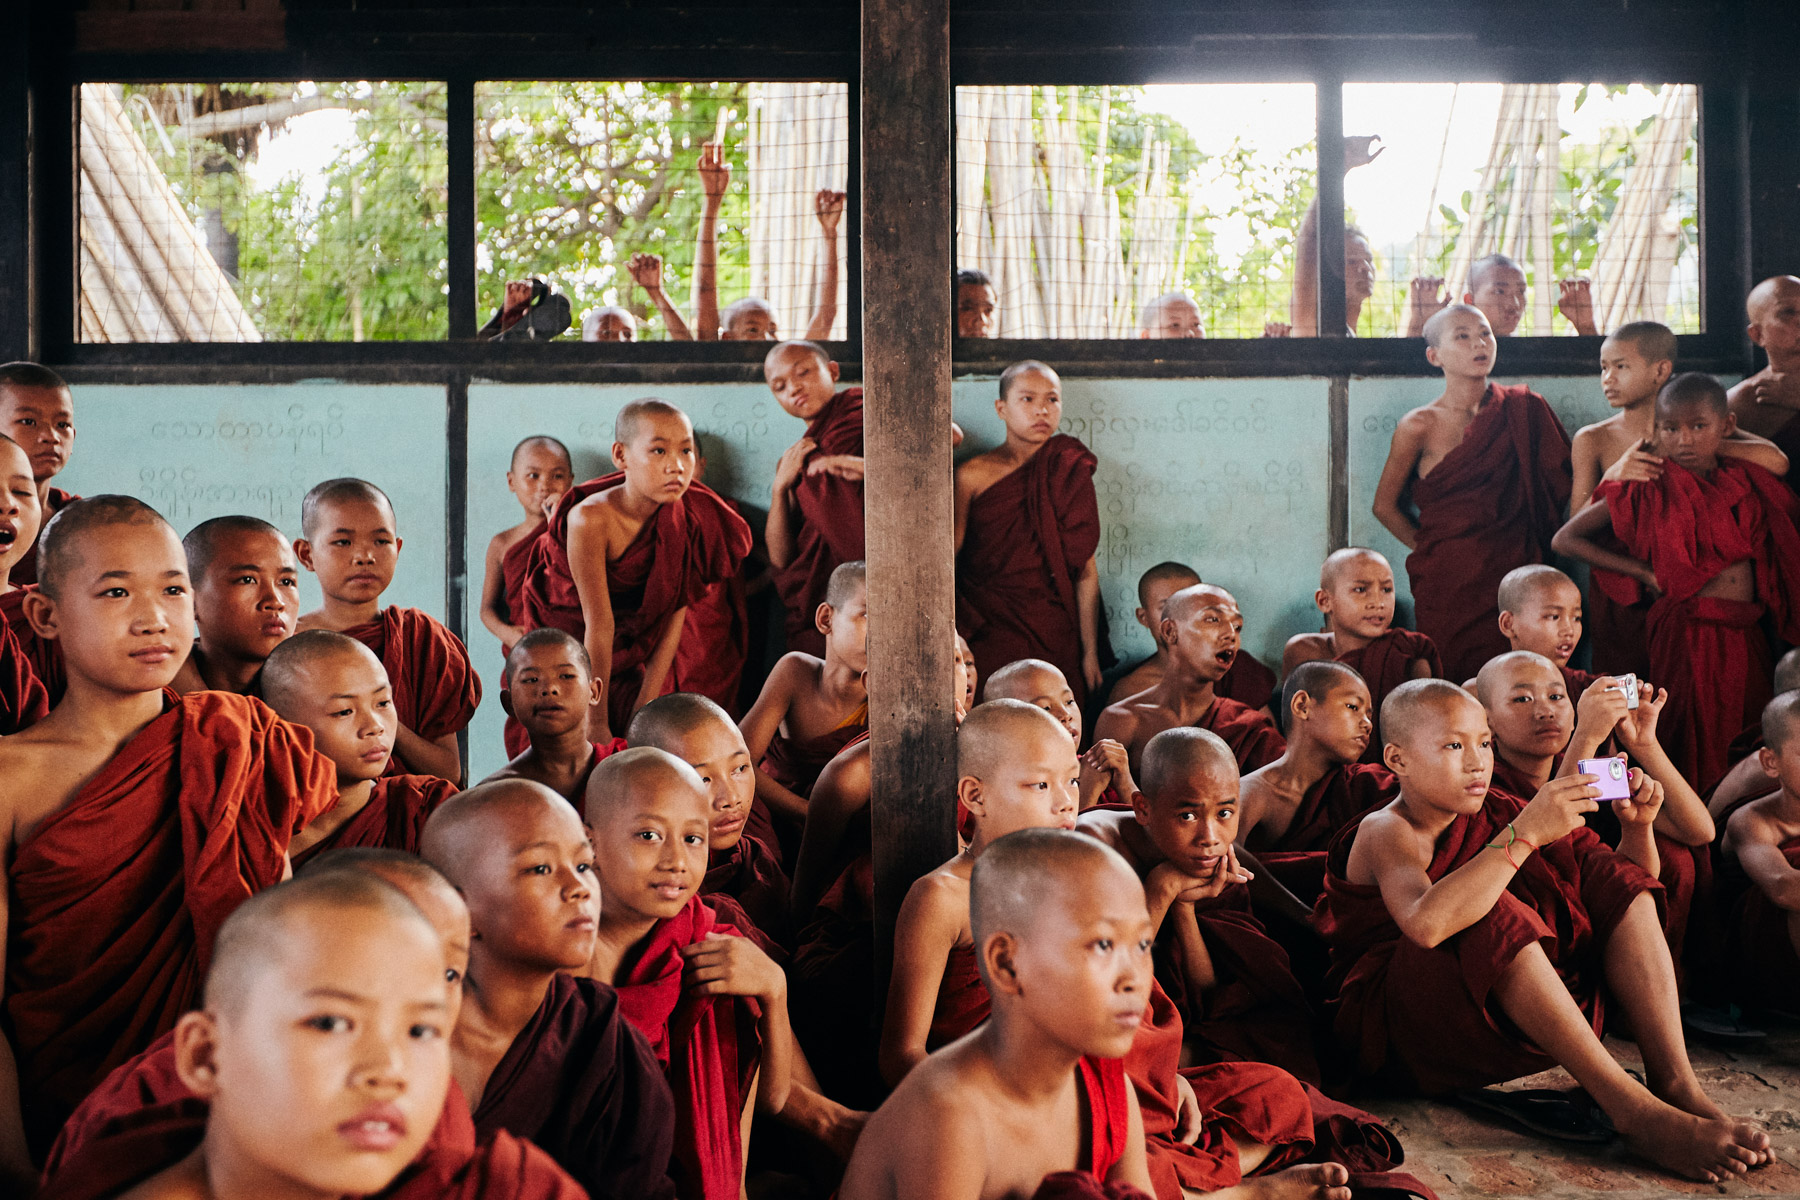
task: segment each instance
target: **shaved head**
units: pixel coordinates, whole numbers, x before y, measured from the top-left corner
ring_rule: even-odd
[[[579,813],[564,798],[543,784],[517,777],[484,783],[451,797],[428,818],[421,840],[420,853],[461,891],[468,892],[476,859],[493,844],[504,841],[505,825],[522,813],[561,813],[580,825]]]
[[[1760,323],[1768,315],[1768,311],[1782,293],[1788,291],[1800,291],[1800,278],[1792,275],[1781,275],[1766,279],[1754,287],[1746,299],[1746,315],[1752,323]]]
[[[633,747],[645,746],[667,751],[688,734],[710,722],[721,722],[735,728],[735,723],[726,711],[712,699],[696,693],[678,692],[663,696],[647,704],[634,715],[625,735],[628,743]]]
[[[551,627],[540,627],[529,632],[519,639],[507,656],[502,678],[509,683],[515,670],[531,652],[543,647],[555,647],[592,677],[592,670],[590,657],[581,641],[562,630]]]
[[[1722,418],[1729,414],[1726,389],[1712,376],[1701,372],[1684,372],[1669,380],[1658,394],[1655,405],[1656,413],[1660,416],[1671,413],[1676,409],[1691,406],[1706,407]]]
[[[1003,400],[1007,397],[1014,383],[1020,376],[1030,373],[1040,373],[1054,380],[1059,380],[1057,373],[1045,363],[1037,360],[1022,360],[1012,364],[1003,371],[999,380],[999,396]]]
[[[1027,658],[1008,663],[988,677],[983,686],[982,697],[987,701],[1006,699],[1025,700],[1037,694],[1034,677],[1044,672],[1067,682],[1060,669],[1053,664],[1041,659]]]
[[[1800,690],[1788,690],[1777,695],[1766,705],[1761,717],[1761,733],[1765,745],[1776,753],[1781,755],[1800,727]]]
[[[354,846],[328,849],[307,860],[295,873],[295,878],[308,878],[329,872],[341,871],[375,876],[401,887],[402,879],[423,886],[454,890],[453,885],[436,867],[417,855],[389,847]]]
[[[1239,772],[1235,757],[1225,742],[1214,732],[1194,727],[1177,727],[1162,731],[1151,738],[1143,749],[1138,776],[1141,789],[1152,801],[1172,788],[1179,780],[1193,778],[1213,772],[1228,772],[1234,779]]]
[[[1477,317],[1485,324],[1487,319],[1480,309],[1471,304],[1453,303],[1440,310],[1427,320],[1423,329],[1423,336],[1429,347],[1438,347],[1459,318]],[[1471,279],[1471,290],[1474,290],[1474,275]]]
[[[197,581],[211,569],[221,544],[233,535],[259,535],[273,538],[285,548],[288,544],[287,538],[278,528],[266,521],[247,515],[229,515],[210,519],[194,527],[183,539],[183,546],[188,560],[190,577]]]
[[[1484,708],[1491,708],[1497,700],[1499,691],[1510,686],[1510,682],[1522,668],[1546,673],[1550,679],[1561,681],[1562,675],[1557,665],[1549,659],[1532,651],[1518,650],[1498,655],[1488,661],[1477,673],[1475,695]],[[1384,704],[1383,713],[1384,723],[1386,710]]]
[[[1800,647],[1786,652],[1778,662],[1773,672],[1773,682],[1774,690],[1779,693],[1800,689]]]
[[[817,358],[822,368],[828,368],[833,360],[824,348],[809,340],[792,339],[777,343],[765,356],[764,363],[765,372],[779,362],[786,362],[790,357],[807,352]]]
[[[1413,679],[1391,691],[1382,704],[1380,712],[1380,726],[1384,742],[1405,746],[1410,744],[1441,715],[1461,705],[1478,703],[1476,699],[1456,684],[1440,679]]]
[[[1331,591],[1342,572],[1362,562],[1377,563],[1391,574],[1391,566],[1383,555],[1371,549],[1358,547],[1347,547],[1329,554],[1321,566],[1320,589]]]
[[[352,477],[341,477],[318,483],[303,496],[301,511],[302,534],[309,539],[314,538],[319,508],[326,504],[363,502],[372,504],[386,511],[392,522],[394,512],[390,499],[383,490],[368,481]]]
[[[970,915],[973,935],[985,977],[986,965],[979,948],[995,933],[1004,932],[1026,939],[1045,909],[1056,904],[1081,904],[1086,890],[1082,885],[1095,871],[1115,871],[1136,883],[1136,874],[1117,852],[1094,838],[1068,830],[1033,828],[1010,833],[994,841],[975,861],[970,884]]]
[[[1504,576],[1499,586],[1497,596],[1499,612],[1524,613],[1527,604],[1559,586],[1575,587],[1573,580],[1561,570],[1546,564],[1529,564],[1513,569]]]
[[[1330,659],[1304,661],[1290,672],[1282,684],[1280,708],[1276,715],[1278,726],[1285,736],[1291,720],[1295,696],[1303,692],[1317,703],[1337,688],[1354,684],[1367,684],[1360,673],[1346,663]]]
[[[587,826],[598,829],[614,815],[630,811],[627,803],[636,792],[677,790],[692,793],[703,814],[710,809],[710,793],[697,771],[690,765],[666,751],[650,746],[639,746],[609,756],[596,767],[587,784],[582,810]]]
[[[640,436],[647,421],[659,418],[679,419],[691,430],[692,426],[684,412],[677,406],[656,398],[645,398],[628,403],[620,410],[615,419],[614,440],[627,445]]]
[[[1518,263],[1507,255],[1494,253],[1476,260],[1470,265],[1466,290],[1472,293],[1477,292],[1486,276],[1497,269],[1503,269],[1523,273]]]
[[[1056,719],[1042,709],[1020,700],[998,699],[979,704],[972,710],[957,731],[957,769],[959,777],[989,778],[1002,762],[1012,755],[1020,740],[1050,735],[1066,743],[1069,733]]]
[[[262,669],[260,689],[264,700],[279,713],[289,708],[295,699],[312,685],[311,672],[322,664],[350,659],[362,661],[385,673],[379,658],[363,643],[342,633],[323,629],[314,629],[300,632],[284,640],[271,652]]]
[[[89,531],[116,526],[160,527],[173,535],[173,528],[155,509],[134,497],[117,494],[101,494],[72,502],[58,511],[44,524],[38,543],[39,589],[54,599],[69,572],[81,563],[83,544]]]
[[[1173,582],[1184,588],[1196,585],[1202,582],[1201,576],[1189,565],[1171,561],[1165,561],[1152,566],[1141,575],[1137,585],[1139,607],[1149,608],[1150,590],[1160,584]],[[1158,614],[1151,614],[1154,619]]]
[[[570,453],[565,444],[556,438],[546,435],[532,435],[521,440],[515,447],[509,461],[509,469],[516,468],[521,454],[528,450],[536,449],[550,452],[559,456],[566,465],[570,465],[572,471],[572,461]]]
[[[850,602],[859,590],[866,590],[867,571],[866,563],[860,559],[842,563],[834,569],[829,577],[824,603],[834,610],[840,610]]]
[[[1607,341],[1632,345],[1646,363],[1652,364],[1662,361],[1673,362],[1677,356],[1678,346],[1676,335],[1666,325],[1652,321],[1637,321],[1625,324],[1607,335]]]
[[[344,871],[322,871],[304,878],[297,878],[268,889],[243,902],[222,925],[214,944],[204,991],[204,1007],[233,1015],[248,994],[251,980],[280,959],[293,940],[292,932],[306,925],[325,930],[333,928],[347,913],[373,913],[399,927],[417,930],[435,950],[440,946],[439,936],[418,908],[393,886],[373,875]]]
[[[1184,621],[1194,613],[1206,607],[1228,605],[1234,609],[1239,606],[1231,593],[1215,585],[1199,584],[1185,588],[1169,597],[1165,602],[1161,616],[1162,620]]]

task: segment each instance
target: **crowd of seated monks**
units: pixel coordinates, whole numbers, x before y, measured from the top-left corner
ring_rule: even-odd
[[[507,476],[521,519],[489,544],[480,616],[504,646],[505,767],[467,781],[460,740],[484,696],[463,642],[423,611],[382,603],[404,543],[392,503],[374,482],[334,477],[306,493],[296,530],[224,515],[180,533],[138,498],[57,489],[76,439],[71,391],[41,365],[0,365],[0,792],[6,962],[0,1010],[0,1178],[9,1196],[114,1197],[1058,1198],[1427,1196],[1397,1137],[1357,1102],[1393,1093],[1452,1098],[1547,1138],[1621,1143],[1654,1172],[1717,1184],[1773,1161],[1769,1135],[1708,1097],[1689,1058],[1690,1036],[1754,1039],[1800,989],[1800,651],[1800,502],[1786,477],[1800,424],[1800,278],[1775,277],[1750,294],[1747,314],[1770,367],[1733,387],[1676,367],[1675,337],[1647,321],[1612,330],[1600,353],[1611,417],[1569,436],[1538,394],[1492,383],[1498,341],[1481,307],[1447,303],[1422,328],[1444,394],[1398,421],[1373,512],[1406,546],[1414,629],[1400,626],[1393,566],[1371,548],[1338,549],[1320,565],[1317,629],[1291,636],[1274,670],[1245,651],[1236,597],[1175,560],[1143,572],[1136,611],[1155,652],[1114,662],[1100,600],[1094,453],[1064,433],[1057,373],[1028,360],[1002,374],[995,403],[1005,441],[956,466],[955,795],[940,798],[958,853],[913,883],[880,958],[873,897],[862,396],[814,342],[775,343],[764,375],[795,428],[758,527],[702,481],[693,423],[672,404],[639,399],[618,412],[609,475],[577,483],[565,444],[544,434],[519,442]],[[752,661],[748,604],[761,590],[786,612],[786,652],[765,672]],[[1495,1086],[1560,1065],[1579,1086],[1563,1093]],[[1602,1038],[1635,1040],[1643,1072],[1626,1072]],[[316,575],[320,607],[300,612],[300,572]]]

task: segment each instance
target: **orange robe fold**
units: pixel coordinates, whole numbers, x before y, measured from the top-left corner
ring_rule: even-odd
[[[1378,765],[1382,760],[1383,744],[1379,724],[1379,713],[1383,702],[1389,693],[1410,679],[1412,663],[1423,658],[1429,663],[1431,677],[1443,677],[1443,664],[1436,646],[1427,635],[1404,629],[1392,628],[1360,649],[1338,654],[1337,661],[1351,667],[1361,675],[1371,694],[1375,727],[1361,762]]]
[[[375,780],[369,800],[362,809],[325,838],[292,855],[292,865],[296,871],[313,858],[333,849],[351,847],[372,847],[393,849],[417,854],[425,822],[435,810],[458,791],[456,786],[436,776],[420,775],[386,775]]]
[[[9,624],[0,623],[0,736],[15,734],[42,719],[49,712],[49,697],[46,689],[36,673],[26,649]]]
[[[1268,836],[1259,824],[1246,840],[1246,847],[1294,896],[1311,905],[1323,890],[1326,852],[1333,838],[1368,812],[1391,801],[1399,793],[1398,781],[1385,767],[1362,763],[1331,768],[1306,791],[1281,836]]]
[[[1766,611],[1777,634],[1793,643],[1800,638],[1800,501],[1768,471],[1740,460],[1723,459],[1705,479],[1670,460],[1658,481],[1601,483],[1594,496],[1606,501],[1615,532],[1631,556],[1651,564],[1663,592],[1650,606],[1647,620],[1652,680],[1669,689],[1669,700],[1658,722],[1658,735],[1673,761],[1701,794],[1711,789],[1729,769],[1729,744],[1771,698],[1772,653],[1759,624]],[[1703,596],[1699,592],[1728,566],[1746,559],[1753,565],[1757,598],[1753,603]],[[1634,603],[1644,591],[1635,579],[1596,569],[1594,582],[1619,603]]]
[[[803,474],[794,487],[792,502],[798,509],[798,526],[794,533],[795,555],[786,567],[773,569],[774,583],[786,608],[787,648],[824,657],[824,639],[814,624],[816,610],[825,599],[830,575],[841,563],[865,559],[864,484],[829,474]],[[817,443],[806,462],[826,456],[864,455],[862,388],[843,388],[808,424],[805,436]]]
[[[462,641],[446,627],[420,609],[392,606],[382,610],[374,621],[342,631],[363,643],[379,657],[388,675],[399,723],[425,740],[433,741],[465,729],[479,704],[483,689]],[[387,767],[388,774],[406,774],[414,772],[396,747]]]
[[[617,989],[622,1016],[643,1036],[666,1073],[675,1098],[674,1149],[671,1171],[680,1200],[737,1200],[744,1169],[739,1117],[759,1059],[758,1008],[753,1000],[734,997],[697,997],[683,993],[681,948],[716,934],[742,936],[733,926],[718,922],[712,909],[695,895],[679,915],[659,922],[645,940]]]
[[[1497,627],[1497,586],[1509,570],[1550,559],[1550,539],[1563,523],[1572,485],[1570,439],[1543,398],[1522,385],[1489,385],[1482,407],[1465,432],[1462,442],[1410,489],[1419,525],[1414,549],[1406,561],[1414,603],[1416,628],[1436,643],[1449,679],[1472,678],[1487,660],[1509,648]]]
[[[619,558],[605,566],[615,628],[607,690],[610,723],[615,732],[626,728],[643,684],[644,671],[673,614],[703,598],[710,586],[733,578],[752,545],[749,527],[729,504],[703,484],[693,483],[680,498],[660,506]],[[542,533],[534,541],[522,594],[522,626],[558,628],[584,641],[586,628],[567,550],[569,513],[582,501],[624,481],[622,471],[582,483],[563,495]],[[714,654],[745,653],[744,647],[713,646]],[[670,669],[661,694],[675,690],[676,671]]]
[[[1079,706],[1087,696],[1076,582],[1099,546],[1100,524],[1093,478],[1098,459],[1079,440],[1061,433],[1048,440],[1030,460],[975,497],[969,507],[957,571],[957,625],[969,642],[982,682],[1010,662],[1025,658],[1047,659],[1063,672]],[[1102,668],[1110,655],[1102,651]]]
[[[336,800],[335,769],[314,752],[311,731],[282,721],[258,699],[204,690],[181,697],[165,691],[165,711],[142,730],[66,804],[18,844],[12,868],[5,1011],[19,1064],[21,1097],[33,1146],[41,1154],[73,1107],[107,1072],[140,1051],[198,1003],[214,936],[227,916],[248,896],[281,880],[290,838]]]
[[[10,570],[7,578],[15,585],[34,585],[38,582],[37,567],[38,544],[35,540]],[[80,497],[58,487],[50,486],[42,509],[40,528],[62,509]]]
[[[1604,1028],[1602,945],[1639,893],[1661,894],[1660,884],[1584,827],[1530,854],[1488,915],[1431,950],[1407,939],[1392,919],[1376,885],[1351,883],[1343,874],[1356,828],[1341,832],[1331,848],[1324,892],[1313,919],[1331,949],[1332,966],[1328,981],[1337,997],[1334,1029],[1360,1075],[1433,1096],[1488,1085],[1549,1069],[1555,1062],[1528,1042],[1502,1011],[1493,988],[1520,951],[1539,943],[1598,1035]],[[1426,874],[1434,882],[1471,860],[1522,811],[1525,801],[1492,789],[1478,812],[1456,818],[1438,841]]]

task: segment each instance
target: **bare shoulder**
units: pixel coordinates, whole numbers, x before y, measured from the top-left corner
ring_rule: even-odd
[[[1726,824],[1725,838],[1728,848],[1750,844],[1780,845],[1783,840],[1779,824],[1775,819],[1775,807],[1782,797],[1777,793],[1744,805],[1731,815]]]
[[[1134,821],[1135,817],[1130,813],[1118,810],[1104,810],[1088,809],[1078,816],[1076,828],[1078,832],[1088,835],[1116,850],[1122,850],[1123,844],[1121,825],[1123,821]]]
[[[862,741],[833,758],[821,772],[809,800],[809,812],[816,808],[839,812],[855,811],[867,804],[872,784],[872,771],[868,741]]]
[[[1435,401],[1409,411],[1397,421],[1395,431],[1395,440],[1399,440],[1403,435],[1410,438],[1418,438],[1426,436],[1442,422],[1447,411]]]
[[[842,1200],[885,1200],[898,1194],[899,1172],[932,1169],[956,1179],[956,1191],[971,1196],[980,1195],[985,1179],[985,1128],[989,1114],[959,1046],[932,1055],[912,1069],[873,1115],[859,1137],[839,1193]]]
[[[1291,636],[1285,645],[1282,658],[1283,674],[1304,662],[1333,658],[1331,635],[1326,633],[1302,633]]]
[[[1093,736],[1097,739],[1110,738],[1128,744],[1138,728],[1142,707],[1148,692],[1141,692],[1126,697],[1106,707],[1096,722]]]

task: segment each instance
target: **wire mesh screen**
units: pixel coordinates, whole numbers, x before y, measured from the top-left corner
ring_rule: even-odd
[[[1282,332],[1288,319],[1300,230],[1315,192],[1314,90],[1311,84],[1247,85],[1229,84],[1134,87],[959,87],[956,96],[957,264],[984,272],[993,282],[995,313],[989,336],[1112,338],[1162,335],[1157,299],[1183,293],[1198,311],[1198,336],[1243,338]],[[1195,322],[1172,322],[1168,333],[1194,336]]]
[[[441,339],[447,333],[446,116],[442,83],[286,82],[266,83],[83,84],[79,90],[79,337],[86,342]]]
[[[1416,334],[1425,316],[1445,301],[1475,294],[1498,332],[1541,336],[1605,331],[1634,320],[1657,320],[1680,332],[1700,331],[1697,88],[1687,85],[1354,83],[1343,88],[1346,135],[1378,136],[1372,160],[1346,171],[1346,216],[1365,233],[1375,266],[1372,290],[1354,327],[1364,336]]]
[[[476,142],[479,288],[484,315],[501,307],[508,282],[538,277],[570,299],[574,322],[588,338],[711,339],[715,337],[844,336],[844,196],[848,159],[848,92],[843,83],[486,82],[478,85]]]

